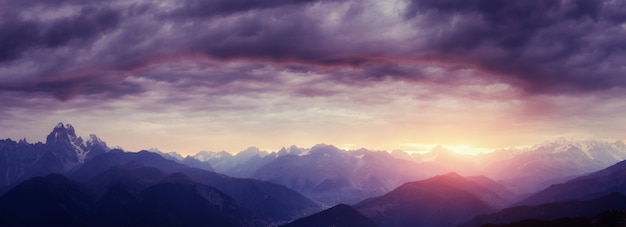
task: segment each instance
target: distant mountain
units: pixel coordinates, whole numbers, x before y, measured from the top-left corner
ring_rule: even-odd
[[[160,155],[164,158],[183,164],[184,164],[191,167],[198,168],[210,171],[215,171],[215,170],[210,163],[206,161],[202,161],[199,159],[193,156],[189,156],[189,155],[184,157],[181,155],[175,152],[162,152],[157,149],[153,148],[154,149],[149,149],[148,151],[159,154]]]
[[[331,145],[319,144],[307,151],[298,155],[287,155],[279,157],[259,168],[251,177],[288,186],[313,199],[331,205],[342,203],[354,203],[369,197],[381,195],[406,182],[424,179],[444,171],[440,168],[426,164],[419,164],[405,160],[395,159],[388,153],[384,151],[376,152],[363,149],[354,151],[345,151]]]
[[[320,144],[309,149],[305,149],[292,146],[271,153],[251,147],[234,155],[226,152],[211,152],[203,151],[185,158],[197,160],[211,165],[217,172],[232,176],[264,180],[287,186],[318,201],[332,205],[342,203],[354,203],[371,196],[380,195],[406,182],[422,179],[445,172],[442,168],[429,164],[417,164],[406,160],[396,159],[384,151],[371,151],[364,149],[353,151],[345,151],[330,145]]]
[[[561,183],[573,178],[604,168],[626,159],[626,145],[620,141],[608,142],[593,140],[572,140],[560,139],[526,148],[515,148],[498,150],[494,152],[475,155],[460,154],[440,146],[435,146],[430,152],[422,154],[411,154],[401,151],[395,151],[391,153],[370,151],[363,149],[355,151],[345,151],[329,145],[320,144],[309,149],[298,148],[294,146],[271,153],[254,148],[249,148],[234,155],[226,152],[200,152],[195,155],[187,157],[188,161],[183,163],[200,168],[208,169],[208,165],[218,172],[231,176],[260,179],[286,185],[314,199],[328,204],[353,203],[361,199],[387,192],[405,182],[418,180],[446,172],[453,171],[468,175],[484,175],[504,186],[515,195],[507,199],[537,191],[555,183]],[[385,174],[368,174],[367,169],[374,168],[385,170]],[[318,150],[325,150],[332,158],[313,154]],[[296,171],[296,166],[306,166],[309,172]],[[330,162],[334,162],[331,168],[321,168]],[[392,166],[403,171],[388,170],[387,166]],[[329,175],[333,171],[338,174]]]
[[[504,182],[509,185],[514,185],[525,191],[531,192],[542,189],[554,183],[564,182],[569,179],[588,173],[600,170],[625,159],[626,159],[626,146],[622,141],[610,142],[597,141],[593,140],[581,141],[560,139],[555,141],[544,143],[525,150],[502,150],[480,156],[483,167],[483,174],[491,178]]]
[[[217,190],[211,187],[195,183],[182,174],[171,175],[142,189],[133,188],[121,183],[111,185],[107,188],[101,188],[105,191],[101,196],[96,197],[86,192],[86,186],[74,182],[61,175],[52,175],[45,177],[36,177],[19,184],[0,198],[0,225],[5,226],[157,226],[256,226],[265,225],[269,223],[254,217],[253,213],[243,208],[234,200]]]
[[[0,163],[4,163],[0,167],[0,188],[19,183],[24,180],[36,176],[45,176],[51,173],[57,173],[64,174],[83,163],[92,159],[95,157],[108,151],[109,149],[106,144],[96,136],[92,134],[86,141],[81,137],[77,136],[72,125],[59,123],[47,137],[45,144],[40,142],[39,143],[31,144],[23,140],[16,142],[10,139],[0,140]]]
[[[199,160],[189,156],[187,156],[180,161],[180,163],[184,164],[190,167],[198,168],[210,171],[215,171],[211,165],[211,164],[207,162],[203,162]]]
[[[595,172],[588,175],[573,179],[564,183],[552,185],[545,189],[540,191],[517,203],[519,205],[535,205],[553,202],[571,200],[586,200],[610,194],[616,192],[626,194],[626,161],[623,161],[600,171]]]
[[[285,221],[306,215],[319,210],[319,206],[312,201],[298,193],[284,186],[258,180],[234,178],[224,175],[196,168],[192,168],[174,161],[166,159],[158,154],[146,151],[142,151],[135,153],[118,150],[113,150],[99,156],[75,169],[70,176],[77,181],[85,183],[97,176],[104,174],[112,168],[121,166],[132,165],[139,165],[156,168],[167,174],[172,174],[178,172],[185,174],[192,180],[199,183],[213,187],[233,198],[260,217],[264,217],[272,221]],[[159,174],[147,170],[145,174]],[[149,175],[148,177],[139,177],[142,179],[150,179]]]
[[[201,151],[192,156],[186,157],[196,159],[203,163],[207,163],[211,165],[216,172],[222,173],[230,176],[241,177],[250,177],[261,167],[279,157],[287,155],[298,155],[304,152],[306,150],[295,146],[292,146],[288,148],[283,148],[276,152],[270,152],[262,151],[255,147],[251,147],[234,155],[224,151],[218,152]]]
[[[492,214],[478,216],[462,226],[481,226],[485,224],[504,224],[516,222],[528,219],[543,220],[551,220],[563,218],[589,218],[597,215],[605,211],[614,210],[626,210],[626,197],[619,193],[612,193],[603,197],[584,201],[571,201],[550,203],[534,206],[521,206],[508,208]]]
[[[626,145],[621,141],[610,142],[595,140],[575,140],[559,139],[554,141],[550,141],[527,148],[513,148],[497,150],[493,152],[476,155],[466,155],[457,153],[440,146],[433,148],[430,152],[421,154],[419,153],[411,154],[401,151],[391,152],[394,157],[421,163],[428,163],[439,166],[449,171],[454,171],[466,175],[484,175],[505,185],[518,194],[531,193],[555,183],[561,183],[573,178],[602,169],[626,159]]]
[[[283,226],[284,227],[320,227],[324,226],[343,227],[374,227],[378,226],[374,221],[368,218],[360,213],[350,206],[344,204],[340,204],[331,208],[303,218],[301,218]]]
[[[496,208],[488,204],[499,204],[502,199],[495,193],[455,173],[449,173],[424,180],[407,183],[382,196],[368,199],[359,203],[354,206],[359,212],[372,219],[381,226],[451,226],[462,223],[477,215],[494,212]]]
[[[480,166],[478,165],[478,161],[475,155],[463,154],[455,152],[440,145],[433,147],[428,153],[417,153],[409,154],[403,151],[392,151],[392,156],[396,158],[408,160],[419,163],[427,163],[438,166],[449,172],[456,172],[465,175],[480,175],[481,173]]]

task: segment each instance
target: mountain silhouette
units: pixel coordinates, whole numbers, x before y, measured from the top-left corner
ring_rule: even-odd
[[[572,200],[587,200],[610,194],[614,192],[619,192],[626,195],[626,161],[622,161],[605,169],[580,177],[571,180],[564,183],[551,185],[547,188],[536,193],[517,203],[517,205],[537,205],[552,202]]]
[[[550,203],[534,206],[521,206],[508,208],[492,214],[478,216],[464,225],[468,227],[473,226],[481,226],[485,224],[505,224],[529,219],[540,220],[552,220],[564,218],[589,218],[605,211],[614,210],[626,210],[626,196],[616,192],[599,198],[583,201],[570,201]]]
[[[36,177],[23,182],[0,197],[0,225],[5,226],[258,226],[269,225],[268,221],[255,217],[253,212],[243,207],[236,201],[227,195],[212,187],[196,183],[181,173],[175,173],[144,188],[139,189],[120,182],[103,189],[104,193],[99,196],[89,193],[88,187],[69,179],[62,175],[52,174],[46,177]]]
[[[340,204],[331,208],[324,210],[313,215],[301,218],[283,226],[284,227],[319,227],[323,226],[344,227],[351,227],[355,226],[364,227],[374,227],[378,226],[374,221],[363,215],[349,205]]]
[[[372,219],[381,226],[451,226],[462,223],[477,215],[494,212],[496,209],[487,202],[482,200],[491,197],[491,202],[499,200],[496,194],[465,178],[455,173],[449,173],[424,180],[407,183],[382,196],[368,199],[359,203],[354,206],[359,212]]]
[[[196,182],[213,187],[235,199],[245,207],[251,210],[257,215],[267,218],[274,221],[287,221],[319,210],[319,206],[309,199],[294,191],[284,186],[258,180],[235,178],[197,168],[192,168],[174,161],[163,158],[161,155],[146,151],[136,152],[126,152],[119,150],[113,150],[99,156],[75,169],[70,176],[78,182],[86,183],[91,179],[104,173],[112,168],[122,166],[135,164],[158,169],[164,173],[171,174],[178,172],[183,173]],[[145,179],[150,177],[141,177],[141,179]]]

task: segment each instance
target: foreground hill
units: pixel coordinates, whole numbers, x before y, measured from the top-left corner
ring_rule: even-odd
[[[534,206],[521,206],[508,208],[492,214],[479,216],[466,223],[464,226],[481,226],[485,224],[504,224],[522,221],[527,219],[542,220],[552,220],[564,218],[591,218],[603,212],[611,210],[626,210],[626,196],[619,193],[614,193],[595,199],[583,201],[571,201],[550,203]]]
[[[156,168],[167,174],[172,174],[178,172],[183,173],[195,182],[213,187],[233,198],[239,202],[245,207],[251,210],[256,214],[274,221],[285,221],[306,215],[319,210],[319,206],[309,199],[294,191],[284,186],[258,180],[234,178],[224,175],[200,169],[189,167],[171,160],[166,159],[155,153],[144,151],[135,153],[131,152],[124,152],[120,150],[114,150],[99,156],[77,168],[71,175],[71,178],[79,182],[86,183],[91,179],[106,172],[109,169],[134,163],[139,164],[143,166]]]
[[[626,226],[626,211],[607,211],[590,218],[564,218],[553,220],[543,220],[529,219],[511,223],[505,224],[489,224],[483,226],[485,227],[553,227],[559,226],[568,227],[621,227]]]
[[[626,194],[626,161],[623,161],[607,168],[588,175],[573,179],[564,183],[553,185],[532,195],[518,203],[518,205],[535,205],[553,202],[571,200],[587,200],[610,194],[616,192]]]
[[[234,200],[214,188],[187,180],[184,175],[176,174],[169,176],[142,189],[132,188],[122,183],[113,185],[104,189],[105,193],[99,197],[89,193],[86,186],[77,183],[61,175],[53,174],[46,177],[36,177],[23,182],[12,189],[0,198],[0,225],[5,226],[137,226],[141,225],[154,226],[254,226],[267,225],[267,222],[255,217],[252,212],[242,207]]]
[[[496,204],[502,200],[498,195],[483,187],[455,173],[451,173],[420,181],[407,183],[382,196],[368,199],[359,203],[354,206],[359,212],[372,219],[381,226],[453,226],[464,222],[477,215],[495,212],[496,208],[489,204]]]
[[[345,227],[352,227],[356,226],[361,227],[374,227],[378,226],[374,221],[363,215],[350,206],[344,204],[340,204],[333,207],[323,211],[317,213],[310,216],[304,217],[283,226],[284,227],[317,227],[322,226]]]

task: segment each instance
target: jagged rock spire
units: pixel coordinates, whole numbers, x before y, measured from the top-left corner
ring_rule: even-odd
[[[67,143],[72,141],[76,139],[77,138],[74,127],[70,124],[65,125],[61,122],[56,125],[53,130],[47,137],[46,139],[46,143],[50,144],[55,143]]]

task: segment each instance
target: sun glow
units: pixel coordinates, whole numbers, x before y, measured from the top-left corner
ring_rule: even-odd
[[[476,155],[483,153],[488,153],[493,151],[493,149],[487,148],[476,147],[465,145],[456,145],[454,146],[444,145],[442,146],[453,151],[457,153],[463,154]]]
[[[435,144],[419,144],[411,143],[409,144],[401,144],[404,148],[403,150],[408,153],[412,154],[417,153],[423,154],[431,152],[435,147],[440,146],[448,150],[450,150],[456,153],[467,155],[477,155],[483,153],[489,153],[495,150],[492,148],[477,147],[468,145],[457,145]]]

